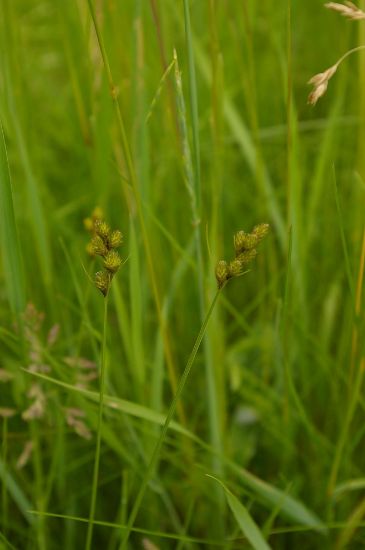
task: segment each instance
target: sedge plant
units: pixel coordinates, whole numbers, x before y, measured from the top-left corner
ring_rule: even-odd
[[[179,380],[176,391],[169,408],[159,436],[152,453],[128,519],[121,545],[119,550],[124,550],[127,548],[129,537],[135,521],[147,487],[151,479],[171,422],[175,413],[176,408],[190,374],[194,361],[203,339],[209,322],[220,295],[223,289],[229,280],[240,276],[247,272],[247,267],[257,254],[257,246],[260,242],[267,234],[269,230],[269,224],[263,223],[254,227],[251,233],[240,231],[234,235],[234,244],[235,254],[234,258],[230,261],[221,260],[217,263],[215,272],[217,284],[217,290],[208,309],[183,372]]]
[[[109,290],[113,278],[121,266],[122,261],[120,256],[116,249],[120,247],[123,240],[122,233],[118,230],[112,231],[109,226],[101,217],[102,213],[97,209],[95,209],[91,218],[85,219],[85,226],[91,232],[92,237],[87,247],[88,253],[92,256],[100,256],[103,260],[103,269],[99,271],[95,274],[94,282],[96,287],[103,295],[104,301],[103,325],[99,385],[99,401],[96,445],[93,474],[89,518],[86,543],[85,549],[90,550],[92,543],[93,529],[97,496],[97,490],[99,471],[102,426],[103,420],[103,409],[105,389],[106,371],[106,340]]]

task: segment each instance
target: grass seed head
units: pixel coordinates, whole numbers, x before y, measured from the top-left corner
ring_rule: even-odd
[[[103,239],[98,235],[97,235],[95,236],[94,236],[89,244],[89,247],[92,253],[92,255],[98,255],[103,257],[107,255],[108,251],[108,249]]]
[[[215,272],[217,283],[219,289],[223,288],[224,284],[230,279],[242,275],[245,271],[246,266],[256,257],[257,253],[256,246],[267,234],[269,230],[269,224],[263,223],[255,226],[250,234],[242,230],[238,231],[234,236],[235,257],[228,263],[224,260],[218,261]]]
[[[226,261],[222,260],[219,260],[216,266],[215,273],[218,286],[218,288],[222,288],[228,279],[228,265]]]
[[[90,217],[88,217],[84,219],[84,226],[87,231],[91,233],[93,232],[94,228],[94,222],[92,218]]]
[[[256,241],[259,242],[269,233],[270,228],[269,224],[265,223],[262,223],[255,226],[252,231],[252,234],[256,236],[258,240]]]
[[[115,230],[111,232],[111,233],[108,240],[110,248],[117,248],[121,246],[123,241],[123,237],[121,231],[117,230]]]
[[[244,266],[249,264],[250,262],[254,260],[257,255],[257,250],[255,249],[250,249],[252,250],[247,250],[243,251],[240,255],[238,255],[236,259],[240,261]]]
[[[105,241],[108,239],[110,232],[110,228],[108,224],[103,220],[98,219],[95,223],[95,233]]]
[[[360,9],[353,3],[347,0],[344,5],[336,2],[329,2],[325,4],[325,7],[339,13],[343,16],[348,18],[352,20],[358,20],[365,19],[365,13]]]
[[[17,412],[15,409],[6,407],[0,407],[0,417],[4,419],[7,419],[13,417]]]
[[[245,265],[240,259],[236,258],[229,263],[228,268],[228,277],[230,278],[237,277],[243,274],[245,266]]]
[[[105,257],[104,261],[104,265],[105,269],[114,275],[118,270],[120,267],[122,261],[117,251],[113,250],[110,250]]]
[[[249,250],[254,248],[258,242],[258,238],[255,234],[251,233],[247,233],[241,230],[237,232],[234,236],[234,245],[236,256],[245,250]]]
[[[310,84],[314,87],[308,98],[308,104],[315,105],[317,102],[326,92],[330,78],[334,75],[338,67],[337,63],[332,66],[322,73],[319,73],[313,76],[307,83]]]
[[[122,245],[123,237],[121,231],[117,230],[112,231],[109,225],[102,217],[102,213],[100,209],[95,209],[90,218],[86,219],[92,221],[93,225],[92,238],[86,248],[88,252],[92,256],[101,256],[104,260],[104,267],[105,269],[96,273],[94,279],[95,286],[100,290],[105,298],[108,293],[112,278],[119,269],[122,262],[121,258],[115,249]],[[85,226],[90,227],[90,222],[86,222]]]
[[[108,294],[108,292],[110,284],[110,274],[105,271],[100,271],[95,274],[95,286],[100,290],[104,297]]]

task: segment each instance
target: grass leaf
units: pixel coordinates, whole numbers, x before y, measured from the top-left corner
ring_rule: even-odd
[[[13,197],[7,154],[5,138],[2,124],[0,120],[0,203],[1,248],[2,248],[5,277],[10,303],[13,312],[20,313],[24,310],[25,304],[25,288],[20,248],[15,219]]]
[[[264,538],[259,528],[252,518],[247,509],[224,484],[223,482],[213,476],[206,474],[216,481],[223,487],[228,504],[242,532],[255,550],[270,550],[270,547]]]

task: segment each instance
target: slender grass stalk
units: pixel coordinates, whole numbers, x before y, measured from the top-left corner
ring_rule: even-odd
[[[147,266],[151,283],[156,310],[164,345],[164,351],[169,379],[172,391],[176,393],[177,384],[177,380],[167,327],[163,316],[160,295],[154,265],[154,261],[147,230],[143,214],[142,200],[140,194],[137,177],[128,140],[125,126],[118,100],[117,88],[115,85],[103,39],[97,21],[95,11],[92,0],[88,0],[89,11],[92,19],[106,73],[111,94],[115,108],[118,127],[120,132],[122,148],[125,161],[130,182],[136,203],[136,207],[139,223],[141,228],[142,238],[146,254]],[[184,423],[185,418],[183,410],[180,405],[178,411],[180,419]]]
[[[163,444],[170,424],[176,410],[177,404],[180,398],[190,373],[197,353],[206,331],[208,323],[210,319],[222,288],[217,290],[205,317],[182,375],[179,381],[177,389],[168,411],[165,421],[149,462],[131,512],[128,521],[121,545],[119,550],[126,550],[130,534],[132,529],[148,484],[152,476]]]
[[[198,104],[198,98],[194,57],[193,50],[193,39],[190,19],[189,0],[184,0],[184,14],[186,47],[188,56],[189,90],[190,107],[193,143],[193,169],[187,173],[192,175],[191,189],[194,195],[192,205],[195,227],[196,252],[198,269],[198,280],[200,315],[201,322],[203,321],[205,312],[204,285],[204,266],[201,239],[201,189],[200,150]],[[220,428],[222,424],[220,416],[218,381],[215,372],[209,335],[208,333],[203,345],[206,371],[206,377],[208,392],[208,410],[210,438],[213,446],[222,453],[222,436]],[[222,465],[219,459],[213,456],[213,466],[217,474],[222,475]],[[222,519],[223,513],[218,513],[215,525],[219,526]],[[219,510],[222,510],[223,500],[219,491],[218,495]]]
[[[361,396],[361,388],[362,388],[365,370],[365,359],[362,357],[356,377],[348,408],[336,447],[334,458],[331,469],[328,485],[328,494],[333,495],[346,445],[347,439],[351,437],[350,430],[351,424],[355,414],[356,408]]]
[[[356,287],[356,291],[355,310],[356,316],[352,334],[351,354],[350,371],[350,388],[351,388],[354,375],[356,357],[358,348],[358,340],[359,334],[357,323],[357,319],[360,319],[362,301],[363,285],[364,278],[365,260],[365,227],[363,233],[360,259],[359,268]]]
[[[2,484],[2,506],[3,510],[2,519],[3,531],[5,535],[7,531],[8,517],[8,501],[6,477],[7,457],[8,435],[7,418],[5,417],[3,418],[2,441],[2,457],[3,463],[5,467],[5,478]]]
[[[18,236],[18,232],[16,224],[12,185],[3,126],[0,119],[0,220],[2,253],[6,286],[12,311],[16,313],[18,322],[22,325],[20,315],[24,310],[26,299],[25,284],[20,244]]]
[[[198,104],[196,78],[196,74],[193,51],[192,34],[190,19],[189,0],[184,0],[184,10],[185,30],[186,44],[188,56],[189,84],[189,89],[191,113],[192,125],[193,144],[195,169],[194,171],[196,188],[197,202],[197,208],[200,209],[201,195],[200,161],[200,145],[198,125]]]
[[[291,215],[291,169],[292,147],[292,134],[293,130],[292,125],[292,44],[291,21],[291,0],[287,0],[287,5],[287,223],[289,228],[292,222]]]
[[[103,416],[103,408],[105,388],[106,356],[106,331],[107,323],[108,301],[108,293],[104,299],[103,337],[102,338],[101,360],[100,373],[100,382],[99,405],[97,431],[97,437],[93,475],[92,490],[91,498],[89,519],[85,549],[90,550],[92,541],[94,520],[97,495],[97,487],[99,472],[100,453]]]
[[[34,450],[32,454],[33,469],[33,473],[35,481],[35,491],[37,507],[42,513],[44,510],[44,499],[43,490],[44,486],[43,465],[41,451],[41,435],[38,423],[33,419],[30,424],[30,433],[31,439],[34,443]],[[46,537],[44,516],[35,525],[36,532],[35,535],[37,539],[37,547],[40,550],[46,550]]]
[[[345,263],[346,274],[348,282],[349,289],[351,294],[352,304],[353,311],[355,312],[355,294],[354,281],[349,254],[345,233],[343,220],[343,216],[340,201],[338,190],[336,174],[335,167],[333,166],[332,174],[333,179],[334,193],[335,199],[338,218],[341,240],[342,244]]]

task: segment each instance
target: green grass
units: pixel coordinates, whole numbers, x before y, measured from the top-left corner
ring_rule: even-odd
[[[0,0],[0,281],[0,406],[17,410],[13,418],[0,418],[2,439],[0,453],[0,548],[37,549],[85,548],[121,548],[197,549],[202,548],[361,548],[364,544],[364,347],[363,284],[365,261],[364,51],[358,51],[347,57],[331,80],[325,96],[313,107],[307,106],[308,78],[334,64],[346,51],[364,44],[365,22],[345,20],[315,0],[292,2],[200,0]],[[123,265],[114,280],[108,302],[107,339],[103,327],[104,299],[89,281],[96,269],[84,250],[89,239],[82,222],[98,204],[109,222],[124,233]],[[261,222],[270,222],[271,230],[249,272],[222,289],[198,347],[193,346],[216,292],[215,263],[233,255],[233,233]],[[103,408],[99,408],[99,369],[104,363]],[[28,422],[22,414],[36,404],[42,415]],[[34,448],[22,467],[17,462],[31,442]]]

